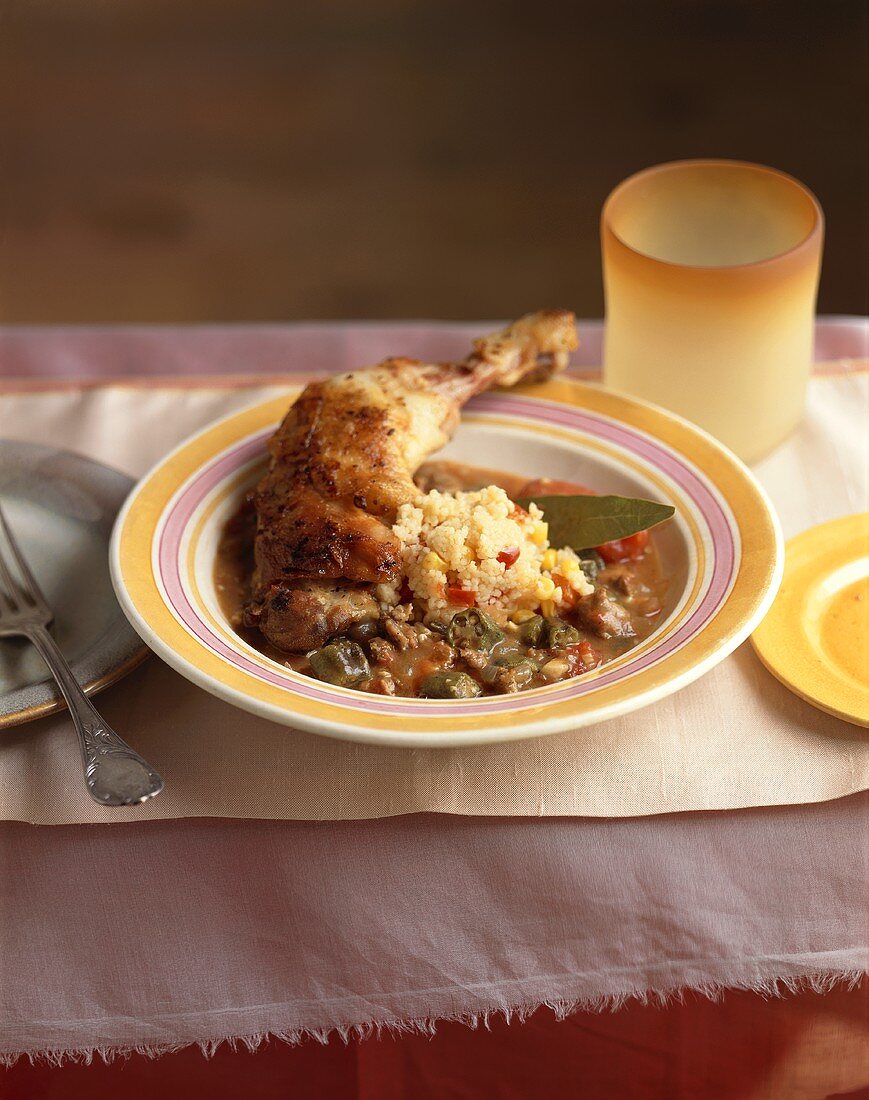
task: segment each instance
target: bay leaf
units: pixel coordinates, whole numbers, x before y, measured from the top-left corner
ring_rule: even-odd
[[[517,499],[516,503],[526,509],[532,501],[543,511],[544,519],[549,525],[549,544],[555,548],[567,546],[577,550],[595,547],[613,540],[624,538],[655,526],[672,517],[675,512],[674,507],[643,499],[616,496],[574,495],[554,495]]]

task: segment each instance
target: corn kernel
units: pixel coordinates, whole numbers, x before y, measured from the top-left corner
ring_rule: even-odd
[[[447,571],[447,563],[434,551],[430,550],[424,557],[421,564],[424,569],[445,572]]]
[[[540,606],[542,615],[548,618],[555,616],[555,602],[552,600],[543,600]]]
[[[563,678],[569,669],[569,664],[567,660],[560,658],[556,658],[549,661],[540,668],[540,672],[543,677],[550,681],[555,681]]]
[[[552,569],[557,564],[557,552],[551,548],[545,551],[542,557],[541,565],[542,569],[548,571]]]
[[[550,576],[542,576],[538,582],[537,593],[539,599],[548,599],[552,597],[556,587],[555,583]]]
[[[510,620],[515,624],[521,624],[526,622],[533,618],[535,614],[534,612],[528,609],[519,609],[510,615]]]
[[[547,542],[548,536],[548,523],[542,521],[536,524],[530,535],[531,541],[540,546]]]
[[[559,564],[560,571],[567,577],[572,577],[581,571],[578,560],[572,558],[568,558]]]

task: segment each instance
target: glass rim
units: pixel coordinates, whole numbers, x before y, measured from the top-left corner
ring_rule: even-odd
[[[625,178],[612,189],[605,200],[601,212],[601,231],[610,234],[625,250],[644,261],[683,270],[702,272],[724,272],[751,269],[778,262],[809,246],[822,233],[824,226],[824,213],[819,201],[811,189],[789,173],[759,163],[726,158],[688,158],[661,163],[642,169]],[[613,227],[611,207],[623,192],[645,178],[679,169],[705,167],[740,169],[775,177],[791,186],[808,200],[812,210],[813,222],[805,236],[785,250],[763,258],[740,263],[707,265],[683,263],[664,259],[651,255],[632,245]]]

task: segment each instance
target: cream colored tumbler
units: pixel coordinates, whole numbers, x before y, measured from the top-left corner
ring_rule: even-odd
[[[661,405],[701,425],[750,463],[767,453],[792,431],[802,415],[813,346],[813,324],[823,237],[823,214],[815,197],[796,180],[773,169],[737,161],[699,160],[669,163],[640,172],[621,183],[608,197],[602,212],[602,242],[606,312],[604,378],[606,385]]]

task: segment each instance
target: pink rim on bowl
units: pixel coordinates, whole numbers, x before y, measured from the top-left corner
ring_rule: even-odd
[[[433,716],[521,710],[539,704],[534,692],[481,698],[468,703],[386,697],[338,690],[318,681],[275,666],[267,669],[230,647],[205,620],[189,598],[182,580],[184,535],[195,513],[213,487],[263,452],[273,428],[235,446],[199,472],[187,483],[172,505],[158,538],[156,559],[159,581],[178,620],[213,652],[265,682],[292,689],[303,696],[357,709],[394,714],[418,713],[420,707]],[[630,677],[661,660],[690,641],[718,610],[733,584],[738,553],[733,534],[721,504],[707,484],[677,456],[654,441],[616,423],[585,413],[498,394],[476,399],[473,412],[491,411],[578,429],[619,445],[641,458],[655,460],[655,466],[679,485],[707,521],[713,559],[710,580],[703,597],[687,620],[662,645],[618,669],[589,680],[580,677],[548,692],[547,699],[575,698]]]

